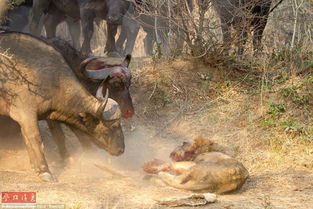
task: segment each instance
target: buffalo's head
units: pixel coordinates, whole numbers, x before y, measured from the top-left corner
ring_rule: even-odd
[[[113,24],[118,24],[121,22],[122,18],[126,13],[129,8],[131,2],[133,2],[133,0],[107,0],[107,11],[108,11],[106,20],[107,18],[108,23]]]
[[[131,60],[131,55],[127,55],[125,59],[122,64],[116,65],[107,65],[104,61],[99,59],[95,57],[89,58],[82,62],[81,67],[80,65],[80,70],[84,76],[97,82],[101,83],[96,93],[96,97],[99,99],[103,99],[105,91],[109,89],[109,97],[115,100],[119,104],[122,114],[123,118],[128,118],[132,117],[134,113],[134,109],[131,96],[130,97],[129,88],[131,84],[131,73],[128,67]]]
[[[108,90],[106,94],[103,99],[98,102],[99,106],[97,112],[94,114],[84,113],[80,113],[79,116],[80,123],[84,128],[85,132],[90,135],[93,142],[100,148],[104,149],[112,155],[119,155],[123,153],[125,148],[124,137],[121,126],[121,112],[118,104],[113,100],[108,98]]]

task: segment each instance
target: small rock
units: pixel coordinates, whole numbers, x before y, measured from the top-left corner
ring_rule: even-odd
[[[189,206],[193,207],[198,206],[203,206],[209,203],[213,203],[216,201],[217,197],[215,194],[211,193],[206,193],[204,194],[194,194],[182,197],[177,198],[173,198],[162,200],[155,200],[159,203],[158,204],[172,207],[176,207]]]

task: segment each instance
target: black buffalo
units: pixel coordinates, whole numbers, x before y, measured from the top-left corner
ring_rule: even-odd
[[[105,50],[109,55],[116,56],[117,52],[115,45],[115,36],[117,32],[117,27],[121,24],[122,18],[128,9],[130,4],[130,0],[63,0],[59,1],[55,0],[33,0],[33,8],[30,20],[30,32],[39,35],[42,29],[39,27],[40,19],[47,10],[48,15],[45,19],[45,26],[47,33],[47,37],[50,38],[55,37],[56,27],[61,21],[67,20],[75,48],[81,48],[76,45],[79,45],[80,24],[79,20],[81,20],[83,35],[83,43],[81,49],[84,54],[90,54],[91,52],[90,41],[92,37],[94,29],[93,24],[96,17],[107,21],[107,29],[108,35]]]
[[[178,43],[176,47],[180,50],[182,48],[183,32],[177,27],[177,23],[175,17],[178,13],[182,12],[181,10],[185,11],[187,7],[192,12],[193,9],[192,0],[176,1],[160,1],[154,2],[150,0],[136,0],[136,2],[131,5],[126,15],[124,16],[120,35],[117,41],[116,46],[119,52],[123,55],[128,54],[132,52],[139,29],[141,26],[147,34],[144,40],[145,51],[147,55],[152,55],[153,49],[154,44],[158,42],[161,44],[161,49],[163,53],[167,53],[169,49],[168,46],[168,39],[169,31],[173,30],[178,41],[180,38],[180,43]]]
[[[221,21],[221,26],[223,34],[223,39],[225,50],[227,53],[232,42],[232,39],[230,29],[232,26],[236,32],[237,39],[239,39],[238,50],[238,54],[242,54],[244,50],[244,45],[247,39],[248,32],[251,27],[253,31],[253,41],[254,49],[256,50],[260,49],[261,45],[261,41],[265,27],[267,23],[268,17],[270,10],[272,0],[213,0],[212,2],[214,7],[218,14]]]

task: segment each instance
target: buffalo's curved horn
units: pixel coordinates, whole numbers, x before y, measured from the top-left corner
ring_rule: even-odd
[[[128,68],[132,57],[131,54],[127,54],[122,64],[121,65]]]
[[[106,89],[106,93],[102,101],[102,102],[99,107],[97,111],[97,115],[98,115],[102,117],[102,113],[103,113],[106,107],[108,100],[109,95],[109,91],[110,90]],[[101,87],[98,89],[99,90]]]
[[[80,73],[83,75],[84,75],[84,72],[87,65],[92,61],[96,59],[98,59],[98,57],[93,56],[91,57],[90,57],[86,59],[80,63],[79,72]]]
[[[106,80],[107,77],[111,74],[114,69],[115,68],[104,68],[100,70],[93,70],[87,69],[85,70],[85,74],[88,78],[98,80]]]
[[[101,84],[97,90],[96,94],[96,98],[102,101],[105,99],[103,95],[103,84]]]
[[[111,99],[109,99],[105,108],[105,109],[102,114],[102,119],[105,121],[112,121],[120,119],[122,114],[121,115],[121,111],[117,102]]]

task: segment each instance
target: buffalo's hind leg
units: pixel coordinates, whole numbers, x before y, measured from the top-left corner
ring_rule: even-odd
[[[124,44],[126,40],[127,36],[127,26],[123,25],[121,27],[121,32],[116,42],[116,48],[119,54],[124,55],[123,53],[124,51]]]
[[[263,20],[262,18],[256,25],[254,29],[253,36],[253,40],[254,54],[255,56],[259,54],[262,50],[263,49],[262,46],[261,42],[262,40],[264,30],[266,26],[267,20],[268,19]]]
[[[56,36],[56,30],[58,25],[64,20],[64,16],[62,12],[59,11],[55,8],[53,8],[47,15],[45,20],[44,25],[46,31],[46,35],[48,39],[57,37]]]
[[[44,9],[45,10],[48,8],[51,1],[52,0],[34,0],[33,3],[32,10],[29,19],[30,19],[29,26],[29,32],[35,35],[40,35],[41,33],[41,27],[39,27],[40,25],[40,20],[44,13]]]
[[[44,153],[44,147],[41,135],[40,134],[38,125],[38,121],[37,117],[35,113],[19,113],[21,114],[16,114],[14,118],[14,115],[12,118],[18,122],[21,128],[22,133],[24,141],[26,145],[30,160],[30,162],[33,168],[39,177],[44,181],[52,182],[55,181],[48,167],[47,161],[46,161]]]
[[[147,56],[152,56],[153,54],[153,47],[155,40],[155,36],[153,31],[147,31],[146,30],[147,34],[144,39],[144,46],[145,52]]]
[[[231,48],[232,41],[233,41],[231,36],[230,27],[232,26],[225,21],[222,21],[221,27],[223,36],[223,54],[228,55],[229,55],[229,52]]]
[[[245,46],[247,39],[248,35],[247,30],[248,29],[244,27],[242,28],[239,27],[241,26],[237,27],[236,26],[237,37],[240,39],[235,41],[237,41],[237,48],[238,46],[237,54],[239,55],[243,55]]]
[[[133,49],[135,45],[136,40],[140,27],[140,25],[133,19],[129,19],[127,25],[126,24],[127,30],[127,40],[125,48],[122,55],[125,56],[128,54],[132,54]]]

